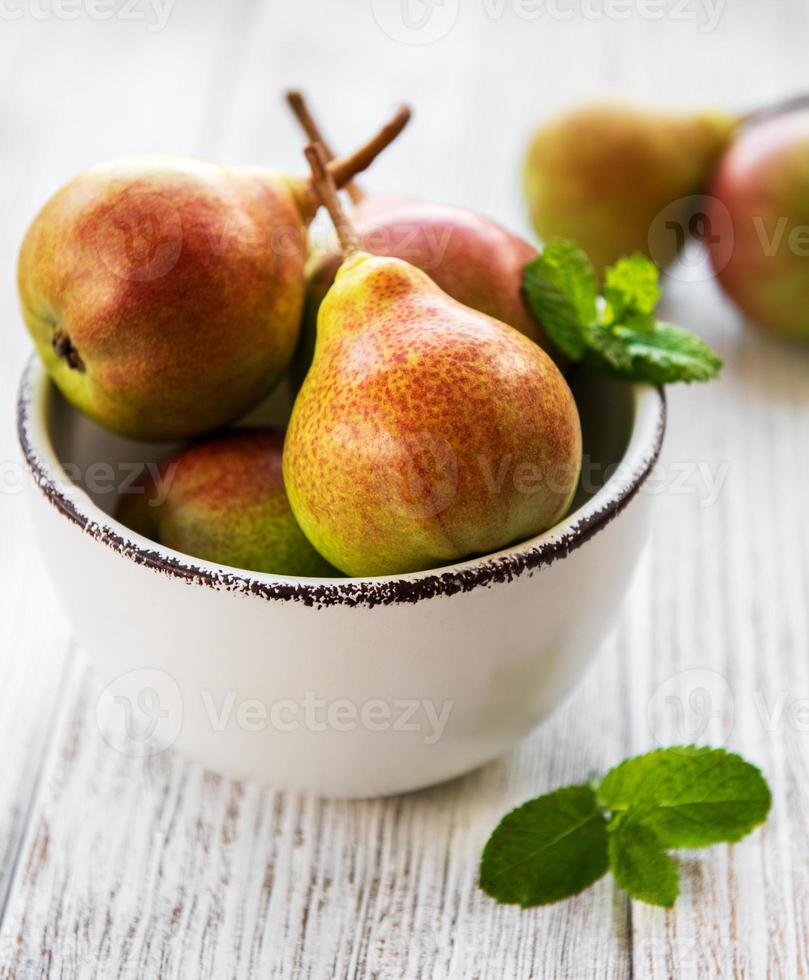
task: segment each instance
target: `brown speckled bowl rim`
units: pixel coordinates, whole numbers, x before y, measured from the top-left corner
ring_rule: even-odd
[[[502,583],[539,570],[571,554],[600,532],[630,504],[651,472],[660,453],[666,425],[666,401],[662,389],[643,384],[634,385],[635,421],[622,462],[627,458],[641,413],[637,410],[644,397],[657,397],[656,423],[647,447],[642,447],[639,461],[628,475],[622,475],[620,468],[586,504],[548,532],[500,552],[438,569],[397,576],[370,578],[323,579],[292,578],[232,569],[207,562],[195,563],[192,559],[134,534],[103,512],[80,491],[81,504],[60,489],[51,466],[44,458],[31,435],[32,405],[36,396],[44,395],[48,378],[34,353],[24,369],[18,395],[17,428],[24,459],[40,492],[61,514],[94,539],[134,563],[188,583],[221,591],[236,592],[270,601],[292,601],[315,607],[342,605],[371,607],[402,603],[413,603],[441,596],[450,596]],[[47,447],[55,458],[52,446]]]

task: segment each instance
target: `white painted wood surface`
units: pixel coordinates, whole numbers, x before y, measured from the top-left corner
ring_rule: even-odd
[[[97,693],[43,578],[20,494],[12,422],[13,391],[28,346],[17,311],[12,270],[18,241],[38,204],[68,176],[95,160],[125,153],[164,150],[301,170],[300,139],[279,98],[291,83],[308,89],[335,142],[346,147],[364,135],[393,102],[408,99],[417,113],[411,129],[366,182],[475,206],[525,230],[517,176],[520,153],[533,124],[554,107],[607,89],[677,104],[704,101],[741,109],[801,88],[809,11],[799,0],[770,5],[726,0],[711,31],[709,6],[668,3],[661,21],[642,15],[652,6],[598,4],[525,5],[476,0],[458,9],[448,0],[433,15],[456,17],[445,35],[430,44],[404,44],[398,1],[216,4],[211,0],[175,0],[164,30],[149,32],[152,7],[135,6],[148,20],[94,20],[83,3],[75,20],[10,0],[0,27],[0,262],[3,323],[0,531],[0,739],[0,977],[173,978],[357,977],[507,978],[700,977],[794,978],[809,975],[809,735],[796,706],[809,695],[809,527],[805,518],[809,408],[809,355],[766,343],[746,331],[710,282],[670,284],[670,316],[705,333],[727,358],[722,382],[673,392],[653,541],[615,633],[568,704],[515,752],[479,773],[427,792],[379,802],[340,804],[290,798],[213,778],[171,753],[146,760],[124,756],[105,742],[96,714]],[[609,765],[628,753],[693,735],[707,705],[708,740],[722,739],[764,766],[775,795],[769,824],[735,848],[715,848],[681,860],[682,898],[669,914],[629,902],[607,880],[569,903],[529,912],[497,907],[476,889],[476,863],[487,834],[510,805]]]

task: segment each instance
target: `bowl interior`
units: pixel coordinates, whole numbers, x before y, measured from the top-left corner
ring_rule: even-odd
[[[53,453],[63,469],[67,480],[80,488],[98,508],[108,515],[114,515],[119,497],[129,489],[149,464],[156,465],[177,449],[179,444],[139,443],[108,432],[74,409],[53,385],[49,385],[45,400],[45,422]],[[584,370],[576,370],[569,379],[579,408],[583,433],[584,458],[582,475],[572,511],[582,506],[602,488],[624,455],[632,432],[636,402],[633,386]],[[282,385],[263,404],[240,423],[284,425],[292,407],[289,389]]]

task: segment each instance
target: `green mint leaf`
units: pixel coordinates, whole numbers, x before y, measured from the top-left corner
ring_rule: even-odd
[[[636,316],[645,317],[647,325],[652,326],[651,316],[660,298],[659,272],[654,263],[640,253],[619,260],[605,270],[604,296],[609,306],[609,322],[614,323],[628,321]]]
[[[679,878],[676,864],[664,850],[654,832],[647,826],[623,820],[609,833],[608,850],[610,868],[618,885],[633,898],[652,904],[669,908],[674,904],[679,892]]]
[[[639,329],[622,325],[595,328],[591,333],[591,348],[607,369],[629,380],[644,381],[659,385],[680,381],[706,381],[716,376],[722,365],[721,358],[699,337],[673,324],[657,321],[652,328]]]
[[[597,283],[595,271],[587,256],[570,241],[558,240],[549,245],[533,260],[525,265],[523,272],[523,289],[529,306],[550,339],[572,361],[582,360],[588,346],[586,337],[588,328],[596,320],[597,302]]]
[[[598,807],[593,789],[585,784],[563,788],[533,800],[507,814],[492,834],[484,849],[480,872],[480,885],[485,892],[500,902],[530,906],[546,904],[578,893],[604,875],[608,867],[606,822]]]
[[[641,824],[652,830],[663,848],[708,846],[717,843],[738,841],[765,820],[770,808],[771,793],[760,771],[737,755],[718,749],[685,746],[658,750],[628,760],[611,770],[599,783],[596,790],[599,805],[614,814],[624,812],[620,824]]]
[[[639,254],[623,258],[605,270],[604,298],[599,298],[595,272],[588,258],[572,241],[561,239],[550,244],[523,269],[523,290],[528,304],[551,341],[573,362],[587,358],[596,369],[633,381],[643,381],[659,385],[680,381],[704,381],[715,377],[722,365],[721,359],[703,340],[681,327],[655,319],[653,313],[661,293],[658,270],[650,260]]]
[[[588,361],[601,371],[615,374],[628,379],[633,377],[633,358],[623,341],[609,328],[599,326],[592,329],[589,336],[590,348],[588,354]]]

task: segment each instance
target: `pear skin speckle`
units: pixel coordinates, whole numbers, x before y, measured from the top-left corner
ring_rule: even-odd
[[[320,309],[314,361],[295,403],[284,450],[284,476],[293,511],[309,539],[332,564],[351,575],[386,575],[432,568],[472,555],[489,553],[548,529],[566,513],[576,489],[581,462],[581,434],[577,409],[571,391],[555,364],[540,347],[515,330],[448,297],[422,271],[402,261],[360,253],[346,260]]]
[[[19,256],[18,283],[24,317],[46,369],[69,401],[100,424],[135,439],[166,440],[195,436],[233,421],[261,400],[288,365],[298,336],[305,284],[306,238],[304,225],[288,183],[271,174],[175,158],[134,159],[99,165],[73,179],[47,202],[26,233]]]
[[[547,338],[540,324],[526,304],[522,289],[523,267],[538,255],[535,247],[488,217],[463,208],[391,195],[376,194],[367,196],[352,213],[352,222],[360,233],[364,248],[371,254],[399,258],[425,271],[444,292],[463,304],[508,324],[539,344],[564,368],[564,358]],[[311,362],[319,305],[333,281],[341,260],[338,253],[330,252],[319,257],[308,271],[305,306],[301,342],[296,355],[294,371],[298,385]]]
[[[330,577],[337,574],[306,539],[291,511],[283,483],[282,470],[283,433],[278,429],[236,429],[192,444],[161,465],[156,479],[153,475],[122,497],[116,516],[131,529],[177,551],[231,567],[284,575]]]

